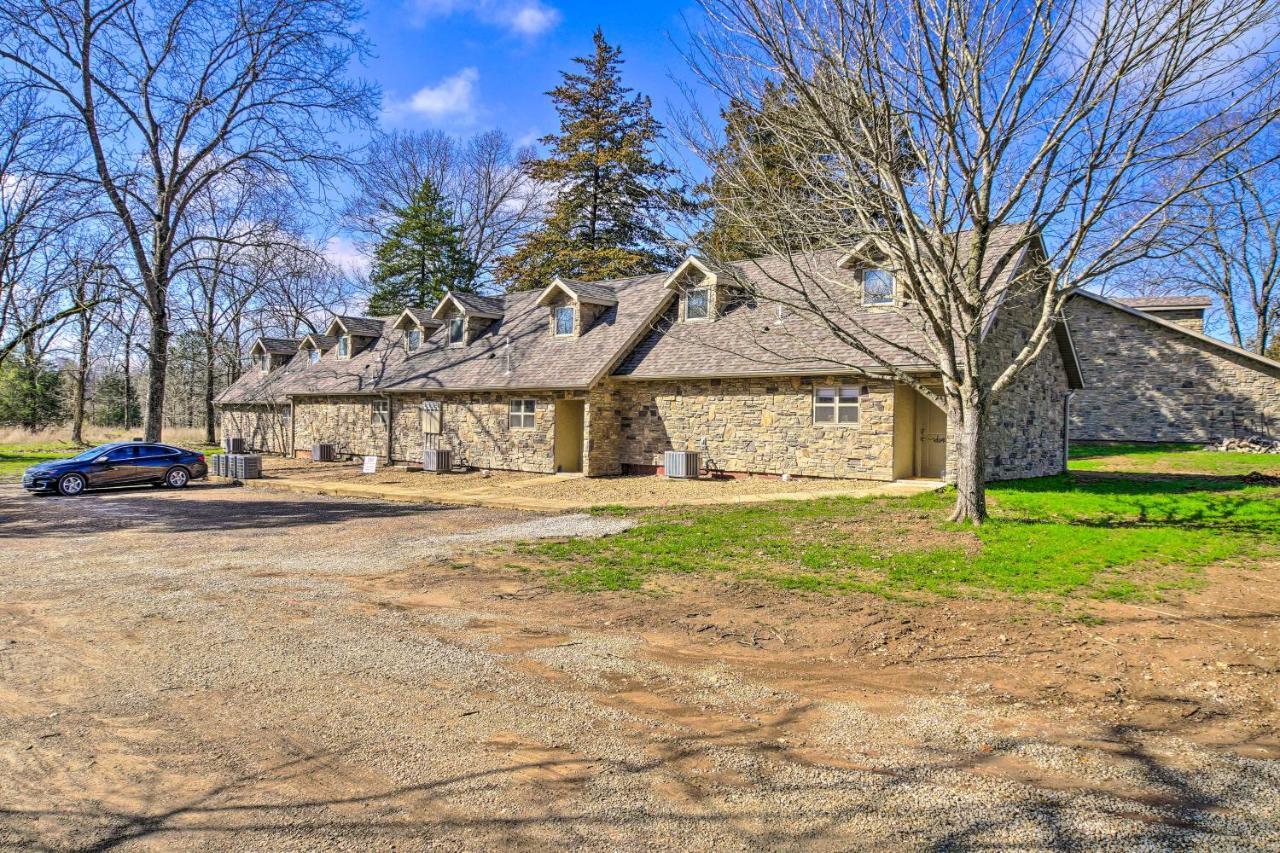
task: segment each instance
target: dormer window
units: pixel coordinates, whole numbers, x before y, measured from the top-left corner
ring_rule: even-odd
[[[571,304],[553,307],[554,333],[557,336],[572,336],[574,329],[574,308]]]
[[[260,370],[264,373],[269,373],[271,369],[272,359],[269,354],[263,354],[259,359]]]
[[[862,276],[862,305],[870,306],[892,305],[895,301],[895,277],[892,272],[879,268],[870,268],[863,271]]]
[[[339,337],[337,344],[337,353],[339,358],[344,359],[349,358],[351,353],[351,347],[350,336],[344,336]]]
[[[318,348],[314,348],[308,349],[308,362],[312,365],[318,364],[320,360],[321,354]]]
[[[450,318],[448,328],[448,340],[451,345],[458,345],[464,343],[465,337],[465,318],[460,316]]]
[[[686,320],[696,320],[707,319],[709,314],[709,288],[702,287],[688,290],[686,294],[686,307],[685,316]]]
[[[420,329],[410,329],[406,334],[405,343],[407,352],[411,353],[416,351],[420,348],[422,340],[422,334]]]

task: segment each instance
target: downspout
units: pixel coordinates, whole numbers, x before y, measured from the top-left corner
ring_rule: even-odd
[[[1073,398],[1076,393],[1075,389],[1069,389],[1064,398],[1064,417],[1062,443],[1063,451],[1063,469],[1064,474],[1068,470],[1069,454],[1069,438],[1070,428],[1071,406]]]

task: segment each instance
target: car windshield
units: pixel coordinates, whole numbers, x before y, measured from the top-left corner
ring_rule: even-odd
[[[78,461],[82,462],[92,460],[103,453],[119,445],[109,443],[86,450],[75,456],[70,458],[70,461]]]

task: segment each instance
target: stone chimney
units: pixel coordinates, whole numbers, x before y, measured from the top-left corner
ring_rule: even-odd
[[[1211,299],[1203,296],[1159,296],[1157,297],[1132,297],[1114,298],[1116,302],[1138,310],[1197,333],[1204,334],[1205,312],[1211,305]]]

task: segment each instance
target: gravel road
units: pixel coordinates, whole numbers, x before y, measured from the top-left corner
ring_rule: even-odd
[[[485,575],[470,564],[472,550],[503,539],[612,533],[625,520],[293,498],[201,485],[182,493],[138,491],[70,500],[33,498],[0,488],[0,846],[22,849],[405,850],[582,847],[597,849],[962,849],[971,847],[1262,850],[1280,846],[1280,765],[1136,730],[1046,733],[1013,711],[954,697],[924,699],[880,692],[853,670],[841,690],[750,672],[678,649],[657,654],[643,634],[625,628],[587,631],[555,616],[555,604],[521,608],[533,582],[514,573]]]

